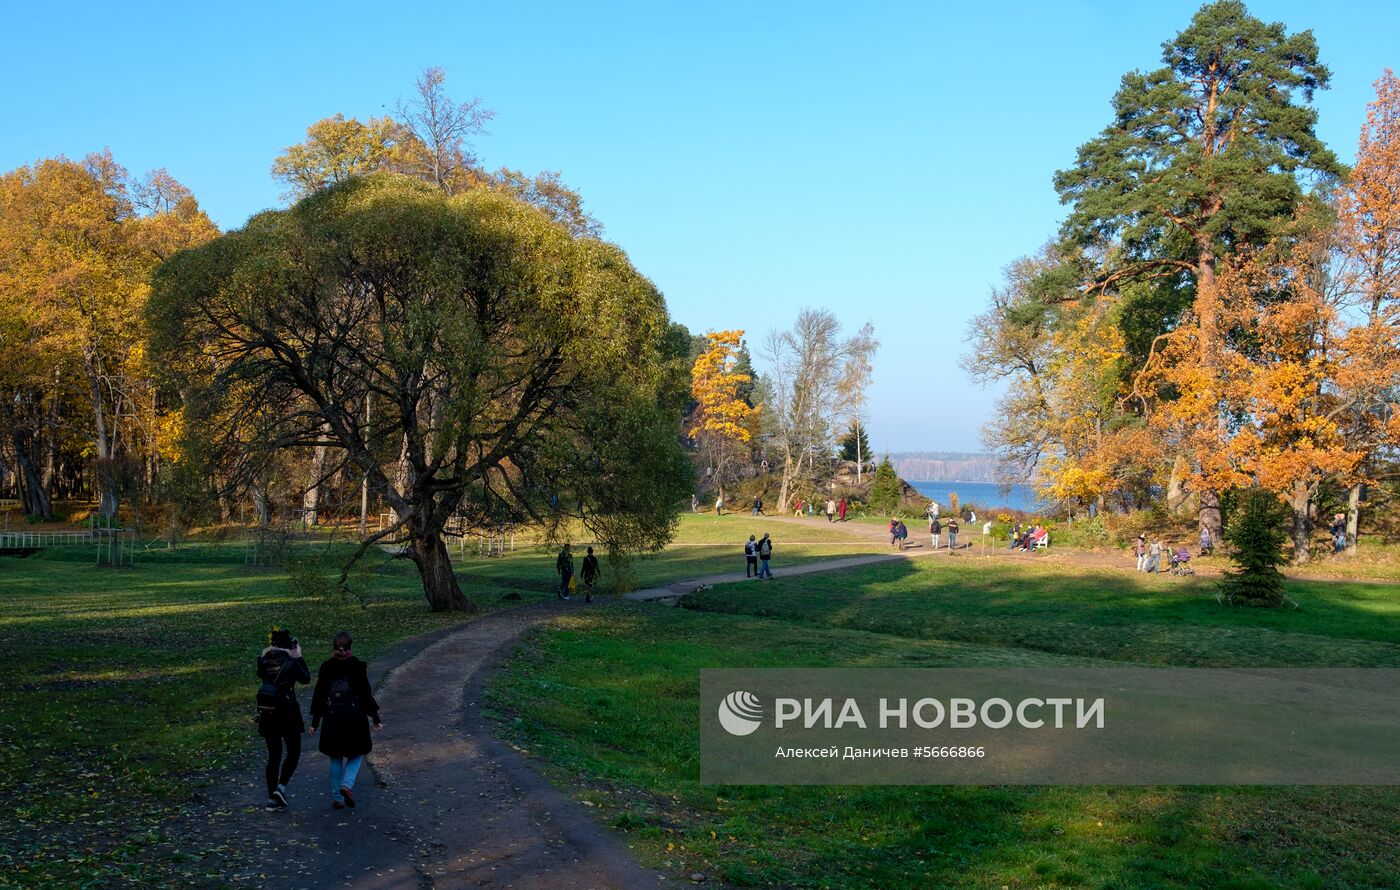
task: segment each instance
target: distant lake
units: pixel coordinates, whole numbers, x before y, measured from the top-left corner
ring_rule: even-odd
[[[1045,506],[1039,501],[1033,488],[1023,484],[1012,485],[1007,490],[994,483],[933,481],[909,481],[910,485],[922,495],[937,502],[946,511],[950,502],[950,494],[957,493],[960,504],[973,504],[986,508],[1006,508],[1031,512],[1044,510]]]

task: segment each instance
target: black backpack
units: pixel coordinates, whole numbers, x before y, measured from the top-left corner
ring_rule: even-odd
[[[359,710],[358,699],[347,678],[341,678],[332,682],[328,691],[328,699],[327,712],[329,716],[340,717],[353,717],[358,716]]]

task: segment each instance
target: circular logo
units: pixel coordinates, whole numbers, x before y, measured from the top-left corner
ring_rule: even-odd
[[[745,736],[755,731],[760,727],[763,714],[760,700],[753,694],[743,691],[736,691],[725,697],[721,702],[718,709],[719,721],[725,730],[734,736]]]

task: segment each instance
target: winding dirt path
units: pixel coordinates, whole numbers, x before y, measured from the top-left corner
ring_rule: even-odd
[[[316,737],[305,735],[302,763],[289,789],[293,807],[277,815],[250,808],[244,817],[274,839],[280,851],[256,874],[229,876],[267,886],[302,888],[337,886],[378,890],[451,887],[548,888],[632,888],[658,886],[667,876],[640,867],[619,837],[535,773],[519,753],[496,740],[478,704],[491,669],[525,630],[579,604],[553,603],[512,608],[453,629],[409,640],[370,667],[385,725],[356,787],[357,808],[336,811],[330,808],[325,759],[315,751]],[[263,793],[259,774],[247,790],[260,801]]]

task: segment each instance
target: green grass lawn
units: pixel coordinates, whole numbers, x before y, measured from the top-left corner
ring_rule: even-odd
[[[785,567],[836,557],[887,552],[880,543],[853,537],[835,526],[809,528],[747,515],[682,514],[675,541],[662,552],[637,557],[634,564],[637,586],[647,587],[724,572],[744,570],[743,546],[749,535],[770,534],[774,544],[773,569],[779,572]],[[468,551],[460,566],[468,576],[526,589],[551,590],[555,581],[554,558],[558,549],[555,545],[529,544],[501,556],[481,558]],[[589,540],[581,534],[572,541],[577,571]],[[608,567],[605,559],[602,564],[606,584]]]
[[[569,617],[530,638],[492,688],[502,733],[538,758],[539,764],[637,840],[652,865],[713,873],[737,885],[817,887],[1393,887],[1400,870],[1400,792],[1382,788],[842,787],[700,786],[697,745],[698,671],[711,667],[1055,665],[1112,661],[1189,665],[1400,665],[1400,586],[1296,583],[1289,587],[1300,608],[1286,611],[1231,610],[1217,604],[1208,583],[975,560],[899,563],[751,585],[726,585],[686,598],[682,610],[647,604]]]
[[[7,801],[6,828],[0,847],[0,877],[35,886],[109,886],[119,882],[179,883],[222,872],[226,859],[241,852],[221,849],[220,838],[170,833],[191,793],[191,781],[227,766],[257,742],[251,714],[255,659],[275,622],[299,635],[313,667],[328,654],[330,637],[341,627],[355,635],[357,652],[371,659],[395,640],[462,619],[427,613],[414,568],[396,561],[375,574],[371,601],[326,601],[289,590],[286,573],[244,568],[242,548],[192,545],[176,551],[141,553],[134,568],[94,569],[88,548],[53,549],[26,559],[0,558],[0,799]]]
[[[290,583],[288,571],[247,568],[242,544],[190,543],[177,550],[139,548],[134,568],[97,569],[89,547],[54,548],[26,559],[0,557],[0,797],[6,807],[0,841],[0,886],[110,886],[123,881],[171,887],[223,872],[229,858],[258,852],[225,849],[216,832],[181,833],[180,817],[191,796],[191,783],[261,751],[251,717],[255,659],[274,623],[299,635],[313,669],[329,653],[329,639],[340,628],[355,635],[357,654],[370,660],[400,639],[464,620],[463,616],[429,615],[414,566],[378,552],[371,554],[368,593],[363,597],[314,596]],[[650,584],[742,566],[741,518],[684,517],[675,547],[641,561],[641,573]],[[458,571],[467,593],[487,610],[509,605],[501,597],[515,593],[526,602],[550,598],[554,551],[531,547],[504,558],[462,561]],[[792,530],[821,544],[779,548],[789,560],[850,553],[847,539]],[[338,546],[319,541],[303,550],[304,555],[335,557]],[[715,545],[722,542],[741,553],[738,559]]]

